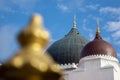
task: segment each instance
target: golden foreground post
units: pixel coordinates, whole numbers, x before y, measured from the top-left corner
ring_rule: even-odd
[[[60,69],[57,65],[47,54],[43,54],[45,48],[49,41],[49,33],[45,30],[43,26],[42,17],[37,14],[33,16],[27,28],[26,28],[19,34],[18,39],[19,43],[21,44],[22,48],[14,57],[7,62],[3,64],[2,65],[0,68],[0,80],[63,80],[62,73]]]

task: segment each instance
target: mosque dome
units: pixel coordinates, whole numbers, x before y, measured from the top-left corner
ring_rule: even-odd
[[[81,35],[76,27],[76,19],[74,19],[73,27],[72,28],[68,34],[66,35],[65,36],[65,37],[55,42],[49,47],[47,51],[48,51],[48,52],[52,57],[54,60],[60,64],[76,63],[79,63],[80,57],[80,53],[85,44],[89,41],[87,40],[82,36]]]
[[[99,25],[98,25],[96,33],[96,35],[93,41],[92,41],[87,44],[86,45],[81,52],[80,58],[81,58],[92,55],[108,55],[114,57],[118,58],[117,57],[116,52],[115,51],[111,44],[110,44],[102,39],[100,35],[100,32]]]

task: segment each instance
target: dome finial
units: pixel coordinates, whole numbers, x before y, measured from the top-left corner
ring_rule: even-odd
[[[73,28],[76,28],[76,15],[74,15],[74,17]]]
[[[97,27],[95,39],[102,39],[100,35],[100,31],[99,20],[97,18]]]
[[[100,28],[99,23],[99,19],[97,19],[97,28],[96,33],[100,33]]]

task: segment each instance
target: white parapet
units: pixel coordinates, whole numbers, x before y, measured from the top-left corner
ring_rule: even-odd
[[[65,70],[69,70],[78,68],[77,65],[78,64],[73,63],[70,63],[66,64],[62,64],[60,65],[61,69]]]
[[[120,80],[120,75],[119,77],[120,73],[120,65],[117,58],[111,56],[105,55],[93,55],[85,57],[80,60],[78,66],[77,64],[77,68],[69,71],[65,71],[64,74],[64,76],[65,80]],[[68,68],[68,65],[66,64],[67,67],[65,68]]]

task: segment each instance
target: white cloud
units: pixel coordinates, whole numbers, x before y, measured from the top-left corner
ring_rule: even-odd
[[[88,28],[85,26],[83,26],[83,29],[88,32],[91,33],[93,32],[93,30],[89,28]]]
[[[37,1],[38,0],[7,0],[9,1],[4,0],[0,0],[0,11],[4,12],[3,11],[5,12],[16,13],[26,14],[30,12],[35,8]]]
[[[67,11],[71,12],[76,11],[87,12],[89,10],[95,10],[99,8],[97,7],[101,6],[99,4],[95,4],[91,5],[87,4],[85,0],[68,0],[70,1],[62,0],[57,0],[57,5],[59,9],[60,7],[61,11],[66,12],[64,11],[68,12]]]
[[[107,22],[107,23],[104,28],[106,31],[111,32],[112,35],[111,36],[114,41],[113,41],[116,45],[120,45],[120,21],[111,21]]]
[[[103,37],[104,40],[111,43],[111,38],[109,37]]]
[[[108,14],[106,15],[110,14],[108,15],[116,19],[120,20],[120,7],[116,8],[117,7],[102,7],[101,9],[100,7],[100,11],[99,9],[100,13]]]
[[[113,12],[111,13],[119,14],[120,12],[120,8],[108,7],[102,7],[100,10],[100,12],[106,13],[110,13]]]
[[[67,1],[63,0],[57,0],[57,6],[60,10],[61,8],[61,11],[65,12],[69,11],[70,12],[74,10],[79,10],[80,6],[81,7],[83,0],[71,0]]]
[[[116,22],[118,21],[115,22],[111,21],[109,22],[107,22],[106,27],[105,25],[104,29],[110,32],[112,32],[112,37],[115,39],[119,39],[120,37],[120,21]]]
[[[99,9],[100,13],[101,13],[105,15],[105,14],[109,16],[111,16],[111,18],[115,21],[108,21],[105,26],[104,29],[109,32],[111,33],[111,39],[112,39],[114,44],[116,45],[120,45],[120,7],[115,8],[117,7],[102,7],[101,9],[100,7],[100,11]]]
[[[92,40],[94,39],[95,35],[93,34],[93,30],[85,26],[83,26],[83,31],[84,29],[87,33],[88,32],[89,39]]]
[[[90,40],[93,40],[95,36],[93,33],[89,33],[88,35]]]
[[[99,5],[100,4],[97,4],[93,5],[87,5],[86,8],[89,9],[94,10],[98,9]]]
[[[29,10],[27,9],[32,9],[35,5],[37,1],[38,0],[11,0],[11,2],[22,9],[26,9]]]
[[[116,41],[116,44],[119,45],[120,45],[120,40]]]
[[[8,2],[4,0],[0,0],[0,11],[12,12],[16,12],[12,9],[12,5],[11,5],[9,0]]]
[[[115,38],[120,38],[120,31],[118,31],[114,32],[115,33],[111,36]]]
[[[68,6],[61,4],[59,4],[56,6],[64,12],[67,12],[69,10]]]
[[[93,29],[88,28],[86,24],[87,24],[87,20],[85,18],[83,21],[83,27],[82,25],[83,30],[85,30],[88,34],[90,40],[93,40],[95,36],[93,33],[94,32]]]
[[[109,21],[111,22],[107,22],[107,25],[105,27],[106,30],[112,32],[112,31],[116,31],[120,30],[120,21],[115,21],[117,22],[113,21]]]

